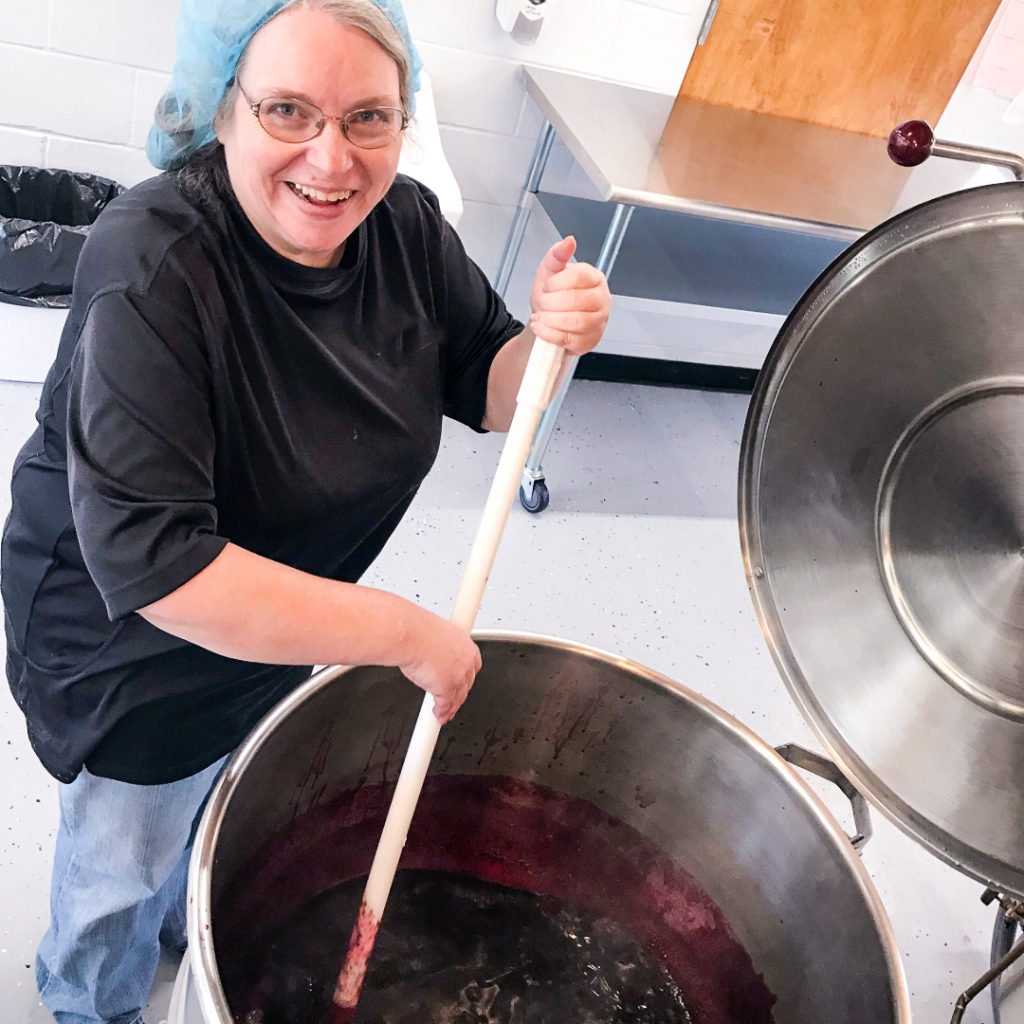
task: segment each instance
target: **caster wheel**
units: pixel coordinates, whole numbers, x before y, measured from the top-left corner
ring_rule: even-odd
[[[528,499],[522,485],[519,490],[519,498],[522,505],[528,512],[536,514],[541,512],[548,507],[550,497],[548,489],[543,480],[537,480],[534,485],[532,497]]]

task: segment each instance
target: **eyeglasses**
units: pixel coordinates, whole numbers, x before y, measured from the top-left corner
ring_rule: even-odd
[[[317,106],[302,100],[286,97],[268,97],[254,103],[239,85],[239,90],[252,112],[268,135],[279,141],[290,143],[300,143],[312,140],[321,134],[327,121],[337,121],[346,139],[359,148],[369,149],[382,148],[396,139],[408,127],[409,119],[402,109],[391,107],[378,107],[354,110],[341,117],[328,117]]]

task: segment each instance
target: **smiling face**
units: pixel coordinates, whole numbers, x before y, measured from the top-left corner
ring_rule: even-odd
[[[239,93],[229,115],[217,126],[217,136],[223,145],[229,178],[238,202],[258,233],[276,252],[300,264],[315,267],[337,266],[346,240],[388,190],[396,175],[402,136],[380,149],[359,149],[345,138],[337,122],[328,120],[319,136],[302,144],[279,142],[266,133]],[[340,117],[356,109],[401,105],[398,67],[392,58],[362,29],[342,24],[321,8],[295,6],[274,17],[252,37],[239,72],[239,84],[254,102],[275,95],[306,100],[327,114]]]

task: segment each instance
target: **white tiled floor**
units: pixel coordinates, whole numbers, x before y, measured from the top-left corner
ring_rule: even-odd
[[[792,740],[820,749],[789,699],[765,647],[746,592],[740,561],[735,512],[736,466],[747,400],[745,396],[578,382],[570,393],[545,464],[552,493],[552,506],[540,517],[513,509],[477,626],[552,633],[619,653],[668,674],[712,699],[773,745]],[[874,811],[875,835],[863,854],[892,920],[910,986],[915,1022],[948,1022],[957,996],[987,968],[992,913],[980,903],[981,886],[943,866]],[[30,963],[44,925],[48,865],[55,821],[54,787],[28,750],[20,717],[11,699],[0,699],[0,801],[6,820],[0,847],[0,1020],[17,1024],[50,1020],[36,1004]],[[446,431],[441,457],[404,523],[366,581],[406,594],[447,616],[502,441],[454,426]],[[38,387],[0,383],[0,474],[6,479],[16,449],[30,429]],[[155,1022],[166,1013],[173,964],[164,964],[148,1017]],[[984,995],[969,1007],[964,1022],[975,1024],[993,1019]],[[822,787],[820,791],[842,821],[850,812]],[[1003,1024],[1015,1019],[1007,1007]]]

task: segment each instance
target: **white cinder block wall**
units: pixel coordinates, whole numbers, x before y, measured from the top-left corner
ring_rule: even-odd
[[[675,95],[685,74],[709,0],[552,0],[537,44],[521,47],[498,27],[492,0],[404,0],[410,26],[431,76],[445,153],[461,190],[464,210],[457,226],[471,255],[493,279],[539,129],[540,113],[525,94],[519,69],[524,61]],[[174,56],[174,27],[180,0],[0,0],[0,162],[89,171],[132,185],[155,173],[142,152],[154,109],[166,83]],[[759,366],[778,326],[773,322],[748,323],[755,314],[658,304],[655,310],[617,296],[603,351],[742,366]],[[1024,126],[1005,123],[1010,100],[973,88],[967,74],[937,127],[941,137],[1024,152]],[[899,204],[904,207],[943,192],[1006,177],[1004,172],[938,159],[918,168]],[[512,310],[524,310],[533,265],[554,238],[546,219],[534,217],[508,295]],[[592,192],[585,176],[559,143],[551,158],[544,185],[557,191]],[[0,354],[0,374],[11,372]]]
[[[463,194],[465,211],[458,227],[473,257],[492,275],[530,161],[541,115],[525,96],[518,69],[523,61],[604,78],[672,94],[680,87],[707,4],[705,0],[553,0],[537,43],[523,48],[499,29],[492,0],[404,0],[411,30],[431,75],[445,151]],[[177,0],[0,0],[0,162],[94,172],[131,185],[155,173],[142,152],[155,104],[164,89],[173,60]]]

